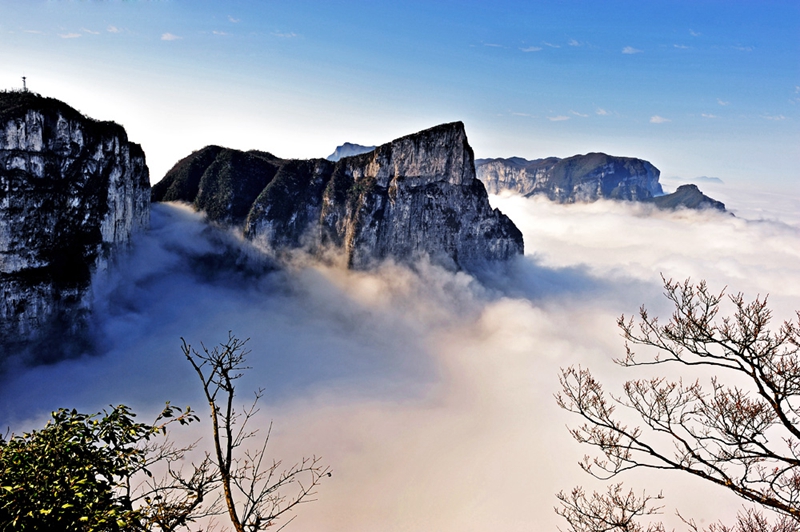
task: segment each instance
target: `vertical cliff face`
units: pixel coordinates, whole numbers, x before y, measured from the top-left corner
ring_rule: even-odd
[[[238,165],[231,175],[234,182],[264,183],[264,187],[254,200],[243,224],[245,236],[276,252],[301,247],[319,255],[332,250],[342,252],[349,267],[366,268],[377,261],[388,258],[404,261],[427,255],[436,263],[468,269],[479,262],[504,260],[523,252],[522,234],[506,216],[490,206],[485,188],[475,175],[474,156],[461,122],[439,126],[395,140],[364,154],[343,158],[335,162],[322,159],[304,160],[270,160],[276,171]],[[211,161],[201,160],[210,148],[205,148],[178,163],[154,189],[153,200],[185,200],[206,211],[211,219],[228,223],[236,220],[204,207],[205,203],[231,205],[232,200],[223,200],[219,195],[202,198],[201,187],[192,190],[179,184],[187,181],[185,168],[204,166],[205,170],[197,180],[199,184],[210,178],[217,160],[234,150],[222,150]],[[249,195],[254,187],[246,187]]]
[[[476,173],[491,194],[506,190],[526,195],[542,194],[554,201],[565,203],[592,201],[600,199],[643,200],[663,193],[659,180],[660,172],[650,163],[640,159],[610,156],[602,153],[591,153],[584,155],[578,155],[564,159],[552,158],[529,161],[521,158],[497,159],[486,159],[478,161]]]
[[[461,122],[438,126],[385,144],[366,154],[343,158],[335,164],[322,160],[291,164],[284,167],[257,200],[247,219],[244,233],[250,238],[278,248],[290,245],[305,245],[318,252],[333,247],[343,250],[349,267],[365,268],[382,259],[410,260],[427,254],[436,263],[469,269],[482,261],[505,260],[524,251],[521,233],[505,215],[490,207],[485,189],[475,176],[474,157]]]
[[[147,227],[149,219],[149,178],[144,153],[138,145],[129,142],[123,128],[117,124],[90,120],[62,102],[25,92],[0,93],[0,289],[4,298],[0,304],[0,344],[10,350],[31,345],[57,331],[61,342],[79,341],[88,307],[87,292],[93,271],[104,267],[118,249],[128,244],[132,234]]]

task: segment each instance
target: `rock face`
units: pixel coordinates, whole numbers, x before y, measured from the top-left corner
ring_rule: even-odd
[[[0,287],[3,297],[0,307],[0,352],[9,352],[24,346],[35,348],[36,342],[57,335],[60,343],[80,342],[89,306],[87,293],[93,272],[104,267],[117,250],[127,245],[133,233],[147,227],[149,219],[149,178],[144,153],[139,145],[129,142],[123,128],[115,123],[93,121],[62,102],[27,92],[0,92]],[[47,352],[36,355],[46,359]]]
[[[367,153],[374,150],[376,146],[367,146],[346,142],[335,149],[333,153],[325,158],[330,161],[335,162],[342,158]]]
[[[725,204],[703,194],[696,185],[693,184],[681,185],[674,193],[652,198],[645,201],[652,203],[658,207],[664,209],[673,209],[684,208],[700,210],[707,209],[712,209],[725,212]]]
[[[477,176],[486,186],[490,194],[508,190],[528,196],[541,193],[554,201],[566,203],[594,201],[600,199],[641,200],[663,194],[659,181],[660,171],[650,163],[640,159],[610,156],[602,153],[590,153],[586,155],[578,155],[564,159],[554,158],[539,159],[531,161],[517,157],[506,159],[481,159],[476,162]]]
[[[303,247],[318,255],[333,249],[342,253],[349,268],[366,268],[382,259],[410,260],[426,254],[436,263],[467,269],[485,261],[505,260],[523,252],[522,234],[507,217],[489,205],[485,188],[475,176],[473,151],[468,143],[463,124],[459,122],[439,126],[395,140],[364,154],[344,158],[334,163],[324,159],[302,160],[282,160],[262,152],[243,152],[207,147],[180,161],[153,189],[153,201],[180,200],[190,202],[207,213],[211,220],[237,224],[242,220],[242,206],[251,203],[241,227],[246,237],[276,251]],[[214,194],[208,192],[210,186],[216,186]],[[260,161],[247,166],[243,161]],[[221,165],[221,157],[231,162]],[[210,185],[223,182],[230,185]]]

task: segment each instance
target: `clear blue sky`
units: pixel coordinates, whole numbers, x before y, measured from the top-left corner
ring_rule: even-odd
[[[90,116],[122,123],[132,139],[144,145],[155,183],[176,160],[209,143],[266,150],[284,157],[322,157],[345,141],[374,145],[446,121],[462,120],[478,157],[519,156],[530,158],[600,151],[649,159],[667,176],[715,176],[730,182],[766,182],[797,190],[800,177],[800,7],[799,1],[637,1],[419,2],[195,1],[0,1],[0,88],[19,87],[24,73],[32,90],[64,100]]]

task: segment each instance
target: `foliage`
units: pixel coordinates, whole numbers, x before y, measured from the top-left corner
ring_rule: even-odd
[[[725,488],[757,506],[740,514],[737,526],[716,525],[715,531],[800,530],[800,334],[800,312],[797,324],[785,321],[776,333],[768,329],[772,316],[766,298],[747,303],[741,294],[728,297],[734,308],[733,316],[717,318],[725,293],[711,294],[704,281],[696,285],[665,280],[665,294],[676,309],[665,326],[641,307],[638,322],[621,316],[618,323],[626,340],[626,357],[615,362],[624,367],[675,365],[687,370],[706,368],[715,373],[706,387],[698,380],[671,380],[663,376],[625,382],[622,397],[609,396],[588,369],[571,367],[561,370],[562,392],[556,396],[559,406],[582,417],[585,423],[570,432],[577,441],[597,448],[601,456],[585,458],[580,467],[598,478],[609,479],[625,471],[637,468],[680,471]],[[566,498],[561,493],[562,509],[558,510],[576,530],[595,530],[576,526],[566,513],[571,505],[592,512],[588,499]],[[616,412],[617,407],[633,413],[643,422],[638,426],[627,426]],[[631,345],[655,348],[657,352],[652,358],[639,359]],[[769,520],[762,510],[774,511],[778,516]],[[638,530],[634,528],[611,527],[607,530]]]
[[[147,512],[136,508],[135,502],[137,497],[131,479],[139,473],[149,474],[148,468],[161,458],[182,456],[184,450],[174,449],[169,443],[155,444],[150,439],[166,432],[167,425],[173,422],[188,423],[197,418],[189,409],[184,410],[168,405],[152,425],[134,421],[135,414],[123,404],[101,414],[86,415],[73,410],[61,409],[52,413],[52,418],[43,429],[0,439],[0,530],[77,530],[108,531],[140,529],[148,523]],[[140,496],[150,497],[156,495],[148,493]]]
[[[247,424],[258,412],[256,406],[264,391],[259,390],[250,406],[238,411],[234,408],[235,382],[246,368],[247,340],[243,341],[229,334],[228,341],[208,350],[204,345],[199,353],[184,341],[182,351],[200,378],[209,406],[213,430],[214,459],[213,466],[218,473],[224,492],[223,496],[231,522],[237,532],[255,532],[272,526],[278,518],[291,511],[299,504],[313,500],[316,487],[324,476],[331,476],[330,468],[320,465],[319,457],[306,458],[281,472],[281,462],[267,460],[266,447],[269,440],[269,429],[260,446],[254,450],[242,449],[246,441],[256,436],[258,430],[250,431]],[[293,495],[285,495],[284,489],[295,488]]]
[[[256,404],[264,392],[259,389],[251,406],[239,412],[234,408],[235,382],[245,369],[246,342],[229,335],[228,342],[199,354],[184,342],[183,352],[201,379],[211,412],[214,453],[209,453],[185,475],[177,466],[195,446],[175,447],[166,436],[168,425],[176,422],[183,425],[199,419],[190,408],[182,410],[168,403],[153,424],[139,423],[129,408],[121,405],[100,413],[88,415],[65,409],[58,410],[43,429],[0,439],[0,532],[26,530],[100,531],[157,530],[168,532],[185,528],[200,519],[223,514],[223,501],[232,525],[238,532],[263,530],[301,503],[313,500],[316,488],[323,476],[330,476],[330,468],[321,466],[318,458],[305,459],[283,471],[280,462],[267,460],[266,453],[269,431],[257,450],[244,449],[243,444],[259,432],[248,430],[248,423],[257,412]],[[162,476],[153,475],[156,468],[164,471]],[[284,494],[289,488],[296,488],[292,494]]]

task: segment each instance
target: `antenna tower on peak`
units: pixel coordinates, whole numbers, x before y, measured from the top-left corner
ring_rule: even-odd
[[[26,92],[27,92],[26,80],[26,76],[22,76],[23,86],[23,91]]]

